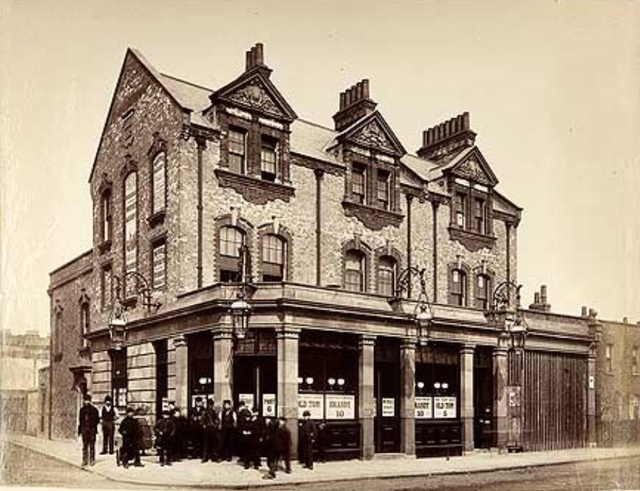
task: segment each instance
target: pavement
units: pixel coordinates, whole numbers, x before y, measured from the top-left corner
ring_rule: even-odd
[[[496,451],[474,451],[463,456],[420,459],[407,457],[385,458],[378,457],[372,460],[351,460],[316,464],[313,470],[304,469],[296,462],[292,464],[292,474],[279,473],[274,481],[261,478],[268,472],[264,460],[260,470],[245,470],[237,463],[202,463],[198,460],[185,460],[168,467],[159,465],[157,455],[142,456],[143,467],[130,467],[125,469],[116,465],[115,455],[97,455],[95,465],[84,469],[111,480],[131,484],[170,487],[245,489],[249,487],[304,484],[391,478],[488,472],[601,460],[634,457],[640,457],[640,446],[622,448],[598,448],[516,453],[500,453]],[[23,435],[1,435],[2,444],[9,442],[77,467],[81,467],[81,444],[79,440],[49,440]]]

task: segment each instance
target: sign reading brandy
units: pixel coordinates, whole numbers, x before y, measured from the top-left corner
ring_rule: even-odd
[[[355,396],[351,395],[330,395],[328,394],[325,396],[326,400],[326,420],[351,419],[355,419]]]
[[[433,418],[433,410],[432,405],[433,397],[427,397],[415,396],[415,419],[429,419]]]

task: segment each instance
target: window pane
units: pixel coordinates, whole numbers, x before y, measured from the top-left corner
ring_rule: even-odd
[[[356,202],[363,203],[365,202],[365,169],[358,167],[354,167],[352,174],[352,191],[353,197]]]
[[[220,229],[220,254],[224,256],[240,258],[240,249],[244,242],[244,234],[237,228],[227,226]]]
[[[164,289],[166,282],[166,243],[155,245],[153,251],[153,279],[152,284],[154,289]]]
[[[245,133],[239,130],[229,129],[229,169],[235,172],[244,174],[246,170],[245,167]]]
[[[379,260],[378,279],[378,293],[390,297],[394,295],[395,281],[395,276],[396,264],[394,258],[384,257]]]
[[[109,190],[103,194],[102,199],[102,238],[104,243],[111,240],[112,226],[112,215],[111,198],[111,194]]]
[[[126,177],[124,185],[125,217],[124,231],[125,253],[125,272],[137,271],[137,221],[138,217],[137,182],[137,174],[133,172]]]
[[[158,154],[154,160],[153,167],[153,214],[166,208],[166,186],[165,175],[166,157],[163,152]]]
[[[263,237],[263,261],[269,263],[283,265],[284,263],[284,241],[276,235],[270,234]]]
[[[364,291],[364,256],[359,251],[350,251],[346,253],[345,262],[345,288],[354,291]]]
[[[388,209],[389,199],[389,174],[385,172],[378,172],[377,179],[377,198],[379,206],[384,209]]]
[[[274,138],[263,137],[261,145],[261,166],[262,178],[271,181],[275,180],[276,173],[277,151],[277,142]]]

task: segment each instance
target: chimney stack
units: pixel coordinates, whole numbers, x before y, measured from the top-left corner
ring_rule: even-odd
[[[339,110],[333,117],[336,131],[341,131],[349,127],[356,121],[366,116],[374,111],[377,105],[374,101],[370,99],[370,88],[368,79],[364,79],[343,92],[339,96]]]
[[[629,323],[628,321],[628,317],[624,316],[626,317],[623,317],[623,322],[624,324],[628,324]]]
[[[581,315],[583,317],[587,317],[587,308],[586,306],[582,306]]]
[[[246,72],[253,68],[257,66],[266,66],[264,63],[264,46],[262,43],[258,43],[246,52]]]
[[[550,312],[551,308],[551,305],[547,303],[547,289],[546,285],[541,285],[539,292],[534,292],[534,301],[529,307],[529,309],[541,311],[546,312]],[[586,310],[586,307],[583,307],[583,316]]]
[[[474,145],[476,135],[470,128],[470,120],[468,111],[464,113],[428,129],[423,132],[423,146],[416,152],[420,157],[436,161],[460,150]]]

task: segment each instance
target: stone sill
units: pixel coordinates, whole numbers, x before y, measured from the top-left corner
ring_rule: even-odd
[[[279,199],[288,202],[295,193],[295,188],[289,185],[268,181],[245,175],[236,173],[224,168],[219,168],[214,171],[221,187],[228,187],[233,189],[240,194],[248,201],[257,204],[263,205],[272,200]]]
[[[482,234],[468,230],[462,229],[451,226],[448,228],[450,239],[455,240],[462,244],[465,248],[471,252],[475,252],[483,248],[492,249],[496,241],[496,237],[494,236]]]
[[[147,218],[147,221],[150,227],[153,228],[159,225],[163,224],[166,216],[166,210],[160,210]]]
[[[345,198],[342,203],[346,215],[358,218],[366,227],[377,231],[387,226],[393,226],[398,227],[404,218],[403,214],[350,201]]]

